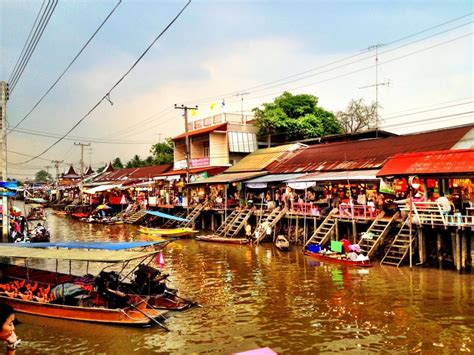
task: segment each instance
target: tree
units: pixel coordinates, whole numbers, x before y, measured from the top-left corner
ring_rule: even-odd
[[[115,169],[123,169],[123,165],[119,157],[117,157],[113,160],[112,165],[112,167]]]
[[[35,175],[35,179],[36,181],[45,182],[51,181],[53,180],[52,177],[48,172],[44,170],[39,170]]]
[[[332,113],[318,106],[318,97],[308,94],[294,95],[288,92],[284,92],[281,96],[277,97],[272,103],[263,103],[263,109],[257,108],[253,109],[256,119],[256,123],[259,130],[259,135],[266,136],[269,147],[272,139],[280,142],[319,137],[332,134],[337,134],[342,132],[342,128]]]
[[[377,119],[377,110],[376,103],[372,103],[371,105],[366,105],[364,99],[357,100],[351,100],[345,112],[341,111],[336,113],[336,117],[343,129],[345,133],[354,133],[362,131],[368,129],[376,123]]]
[[[152,153],[153,157],[154,164],[158,165],[165,164],[173,164],[174,159],[173,148],[173,142],[171,138],[166,138],[164,143],[157,143],[152,146],[149,153]]]
[[[129,168],[136,168],[140,167],[144,165],[142,161],[138,155],[136,155],[127,163],[126,167]]]

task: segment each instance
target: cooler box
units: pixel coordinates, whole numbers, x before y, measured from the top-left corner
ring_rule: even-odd
[[[321,248],[319,244],[310,244],[309,246],[308,244],[307,250],[311,252],[318,253],[320,252]]]

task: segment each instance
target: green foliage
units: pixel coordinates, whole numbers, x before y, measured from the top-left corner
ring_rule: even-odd
[[[35,180],[39,182],[46,182],[51,181],[53,180],[51,175],[46,171],[44,170],[39,170],[35,175]]]
[[[342,128],[332,113],[318,106],[318,97],[306,94],[294,95],[288,92],[284,92],[281,96],[277,97],[272,103],[263,103],[263,109],[255,108],[253,109],[256,119],[256,123],[259,130],[259,135],[264,136],[273,136],[271,140],[284,141],[288,141],[319,137],[332,134],[337,134],[342,132]]]
[[[173,152],[173,142],[171,138],[166,138],[164,143],[157,143],[152,146],[150,152],[153,156],[153,161],[155,165],[168,164],[173,164],[174,159]]]
[[[112,167],[115,169],[123,169],[123,165],[119,157],[117,157],[113,160],[112,165]]]

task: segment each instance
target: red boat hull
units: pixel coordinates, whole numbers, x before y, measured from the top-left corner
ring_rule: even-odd
[[[353,261],[345,259],[341,259],[334,257],[328,256],[320,253],[316,253],[308,251],[304,251],[305,255],[309,256],[315,259],[322,261],[333,263],[350,266],[366,268],[374,266],[370,261]]]

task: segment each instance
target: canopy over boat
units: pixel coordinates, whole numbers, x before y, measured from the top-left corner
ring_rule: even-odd
[[[155,211],[147,210],[146,213],[159,217],[165,218],[181,222],[188,222],[188,220],[183,218],[178,217],[168,214],[157,211]]]
[[[87,249],[116,250],[125,250],[130,249],[147,247],[162,244],[170,242],[168,241],[157,241],[147,242],[141,241],[143,242],[55,242],[33,243],[17,243],[1,244],[1,246],[17,247],[36,248],[58,248],[81,249]]]
[[[147,257],[158,253],[158,251],[144,252],[146,251],[129,251],[121,250],[106,252],[102,250],[100,251],[96,251],[77,249],[54,249],[32,248],[9,246],[2,246],[0,248],[0,255],[7,257],[25,259],[52,259],[61,260],[82,261],[111,263],[118,263]]]

